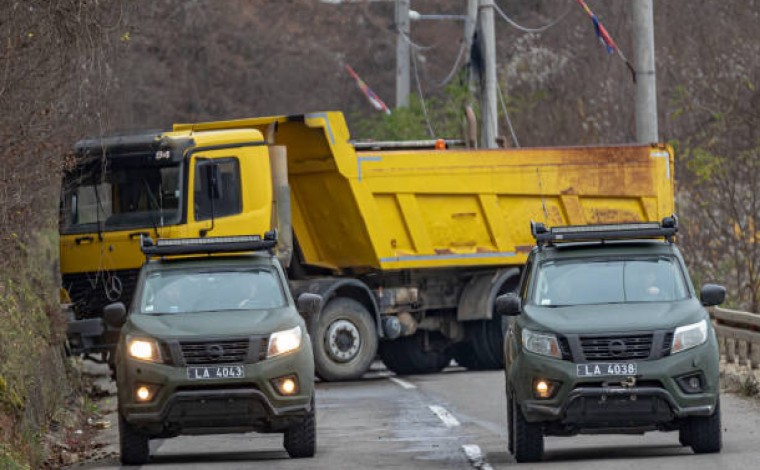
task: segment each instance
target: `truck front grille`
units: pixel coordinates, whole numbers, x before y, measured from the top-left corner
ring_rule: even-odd
[[[129,308],[136,285],[139,269],[124,270],[78,273],[63,274],[62,279],[62,287],[67,290],[78,318],[101,317],[103,307],[111,303],[121,301]]]
[[[581,336],[580,341],[583,353],[587,361],[608,360],[641,359],[642,360],[649,358],[652,346],[653,334],[642,334],[640,335],[593,336]]]

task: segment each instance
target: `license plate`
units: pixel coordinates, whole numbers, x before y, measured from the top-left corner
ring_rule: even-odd
[[[586,364],[577,364],[577,377],[612,376],[631,376],[637,374],[637,363],[588,363]]]
[[[226,366],[214,366],[192,367],[187,367],[187,375],[189,379],[196,380],[221,379],[235,379],[244,377],[244,367],[237,365],[230,365]]]

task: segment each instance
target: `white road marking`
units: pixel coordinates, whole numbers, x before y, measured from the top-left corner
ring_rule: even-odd
[[[403,388],[408,390],[411,389],[416,389],[415,385],[404,380],[394,377],[389,377],[389,381],[390,380]]]
[[[460,426],[460,422],[449,412],[444,408],[440,406],[434,405],[429,405],[429,409],[435,413],[443,422],[447,427],[453,427]]]
[[[474,468],[481,470],[493,470],[493,468],[486,460],[479,446],[477,445],[467,444],[469,445],[463,445],[462,447],[468,459]]]

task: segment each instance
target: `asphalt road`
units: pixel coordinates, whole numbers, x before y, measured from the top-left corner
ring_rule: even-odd
[[[186,437],[151,442],[152,460],[144,469],[364,469],[410,468],[501,469],[517,465],[506,450],[504,379],[501,372],[471,372],[458,368],[450,368],[439,374],[395,378],[378,367],[362,381],[343,383],[319,383],[317,395],[318,451],[314,459],[290,460],[282,447],[281,436],[256,434]],[[724,393],[721,405],[723,414],[724,448],[720,454],[698,456],[678,444],[678,433],[649,433],[643,436],[580,436],[568,438],[550,437],[546,440],[545,461],[539,464],[521,464],[520,468],[594,469],[687,468],[691,470],[725,468],[755,468],[760,460],[760,402]],[[78,469],[120,469],[117,457],[112,456],[99,461],[74,467]],[[117,450],[118,432],[112,427],[101,436]]]

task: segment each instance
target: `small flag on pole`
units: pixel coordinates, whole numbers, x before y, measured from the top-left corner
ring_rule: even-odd
[[[359,88],[366,97],[370,103],[376,110],[384,112],[390,116],[391,112],[389,108],[369,87],[356,73],[350,65],[346,64],[345,68],[348,72],[355,80]]]
[[[635,70],[619,48],[609,33],[593,11],[587,5],[584,0],[577,0],[578,4],[581,6],[592,21],[595,29],[596,34],[600,41],[606,48],[609,54],[616,52],[620,58],[624,61],[626,65],[632,73],[633,81],[636,82],[636,75]]]

